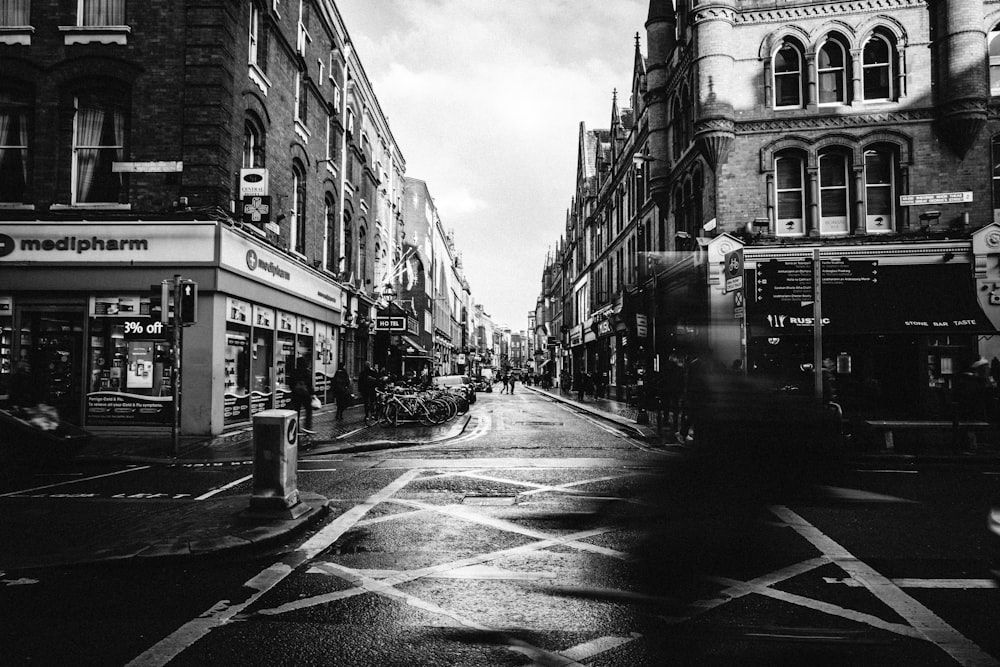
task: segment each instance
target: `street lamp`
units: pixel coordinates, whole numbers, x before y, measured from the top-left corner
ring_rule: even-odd
[[[397,294],[391,284],[386,284],[382,291],[382,296],[386,301],[386,302],[391,304],[396,298]]]

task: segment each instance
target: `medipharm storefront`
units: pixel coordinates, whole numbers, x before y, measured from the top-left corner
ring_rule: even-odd
[[[0,405],[8,401],[11,372],[29,365],[47,401],[58,409],[62,418],[95,431],[149,431],[169,428],[173,412],[169,330],[150,317],[150,286],[179,275],[199,283],[198,323],[182,330],[181,431],[185,434],[214,434],[249,423],[254,413],[273,407],[286,407],[289,401],[287,374],[300,360],[312,369],[317,387],[322,390],[335,370],[341,320],[342,287],[328,276],[265,244],[251,234],[213,221],[168,221],[147,223],[71,222],[0,223]]]

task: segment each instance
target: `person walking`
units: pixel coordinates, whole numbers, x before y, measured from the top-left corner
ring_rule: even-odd
[[[312,379],[312,373],[309,367],[309,360],[304,356],[298,358],[289,378],[289,385],[291,389],[291,405],[296,412],[301,424],[301,412],[304,408],[306,415],[304,425],[300,427],[300,432],[308,434],[314,434],[313,427],[313,405],[312,401],[314,390]]]
[[[332,381],[335,397],[337,407],[336,412],[336,419],[342,419],[344,410],[348,405],[351,393],[350,388],[350,379],[342,363],[333,377]]]
[[[500,377],[501,385],[502,383],[502,388],[500,392],[498,392],[502,394],[506,392],[508,388],[508,375],[504,372]]]
[[[511,396],[514,392],[515,383],[518,377],[514,374],[511,374],[508,379],[509,381],[509,393]]]
[[[373,369],[371,363],[366,361],[361,372],[358,377],[358,388],[364,403],[364,419],[366,423],[373,412],[375,396],[375,392],[377,385],[377,374]]]

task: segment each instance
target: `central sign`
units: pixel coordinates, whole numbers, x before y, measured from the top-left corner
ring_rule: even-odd
[[[375,331],[406,331],[406,317],[386,316],[379,316],[375,318]]]

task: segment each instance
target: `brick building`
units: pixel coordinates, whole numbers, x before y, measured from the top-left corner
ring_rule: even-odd
[[[177,275],[196,281],[200,290],[197,324],[183,331],[181,418],[183,433],[207,434],[246,424],[256,411],[289,404],[286,374],[297,363],[305,363],[324,396],[338,363],[354,375],[372,355],[376,290],[395,258],[405,164],[336,7],[330,0],[187,0],[166,2],[11,0],[0,6],[0,402],[6,401],[10,375],[17,365],[30,364],[62,417],[91,429],[164,429],[173,411],[167,340],[149,316],[150,286]]]
[[[1000,357],[995,335],[1000,321],[997,154],[1000,144],[994,97],[1000,90],[1000,69],[995,62],[1000,3],[985,0],[845,2],[651,0],[646,28],[648,54],[643,56],[637,43],[630,108],[613,101],[609,130],[581,130],[578,184],[565,234],[564,339],[575,368],[607,373],[620,396],[673,352],[708,346],[723,363],[740,360],[749,371],[810,389],[818,386],[814,369],[824,358],[835,362],[841,401],[852,414],[948,414],[954,377],[978,356]],[[743,290],[727,289],[726,260],[740,261]],[[812,282],[814,260],[820,268],[819,308]]]

